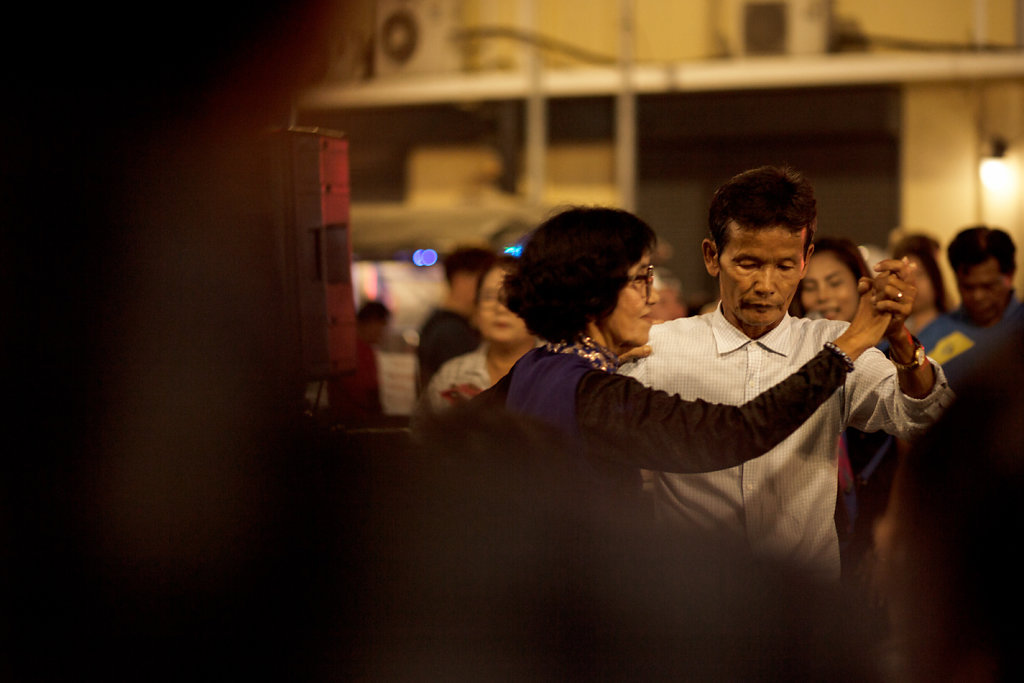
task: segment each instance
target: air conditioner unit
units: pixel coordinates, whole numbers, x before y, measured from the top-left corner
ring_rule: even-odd
[[[829,49],[832,13],[831,0],[738,0],[735,14],[737,25],[735,54],[740,55],[794,55],[823,54]]]
[[[462,51],[452,35],[461,24],[461,0],[377,0],[375,19],[375,76],[416,73],[445,73],[459,70],[462,65]]]

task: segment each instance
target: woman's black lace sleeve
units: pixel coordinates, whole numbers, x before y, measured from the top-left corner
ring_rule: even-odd
[[[845,381],[846,371],[843,361],[834,353],[823,350],[788,378],[741,406],[714,404],[702,400],[688,401],[662,391],[646,387],[633,378],[595,371],[586,374],[577,387],[576,397],[579,426],[587,446],[595,456],[646,469],[682,473],[700,473],[732,467],[767,452],[795,431]]]

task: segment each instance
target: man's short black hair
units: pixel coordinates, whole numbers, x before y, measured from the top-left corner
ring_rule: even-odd
[[[494,251],[480,247],[461,247],[450,253],[444,258],[443,262],[447,281],[451,283],[456,273],[465,272],[481,275],[489,269],[498,256]]]
[[[1002,230],[985,226],[973,226],[958,233],[950,244],[947,250],[948,258],[954,272],[960,273],[963,269],[983,263],[991,258],[995,258],[999,265],[1000,272],[1004,274],[1012,274],[1016,271],[1015,256],[1015,246],[1010,236]]]
[[[813,187],[806,177],[794,169],[784,166],[761,166],[736,175],[716,190],[710,204],[708,223],[710,236],[720,254],[728,243],[728,224],[734,222],[743,229],[754,230],[781,227],[797,233],[806,228],[805,252],[812,242],[817,222],[817,210]]]
[[[588,207],[574,207],[557,214],[542,223],[530,236],[512,273],[506,278],[505,286],[508,308],[521,317],[532,333],[552,342],[572,342],[585,331],[587,323],[608,316],[617,305],[619,292],[628,283],[628,271],[653,249],[657,238],[649,225],[635,215],[619,209]]]

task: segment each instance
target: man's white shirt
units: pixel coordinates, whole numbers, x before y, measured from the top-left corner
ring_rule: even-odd
[[[738,467],[705,474],[654,473],[654,488],[659,519],[683,530],[710,533],[724,541],[745,543],[755,554],[791,562],[836,579],[839,573],[839,552],[834,512],[837,490],[837,439],[847,426],[870,432],[881,430],[902,438],[914,438],[934,423],[954,398],[941,368],[935,363],[936,381],[932,393],[921,399],[908,398],[899,388],[895,366],[877,349],[869,349],[856,360],[856,367],[842,386],[794,433],[771,451]],[[623,366],[619,371],[647,385],[689,399],[700,399],[723,404],[741,405],[786,378],[843,332],[849,323],[786,316],[775,329],[753,341],[726,320],[719,307],[715,312],[654,325],[651,332],[651,356]]]

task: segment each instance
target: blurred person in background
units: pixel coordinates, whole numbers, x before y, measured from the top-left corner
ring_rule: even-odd
[[[798,292],[791,307],[791,314],[806,317],[851,321],[856,311],[859,298],[857,283],[860,277],[870,277],[870,272],[857,245],[847,238],[823,236],[814,241],[814,253],[808,263],[807,273],[798,287]]]
[[[687,316],[688,312],[687,304],[683,293],[681,281],[665,268],[656,267],[654,271],[654,287],[658,294],[657,301],[652,304],[652,318],[656,321],[665,321]]]
[[[497,257],[493,251],[479,247],[461,247],[445,256],[443,262],[447,290],[443,301],[428,317],[420,328],[417,355],[419,366],[420,389],[425,388],[433,375],[445,361],[476,349],[480,343],[480,335],[472,320],[476,304],[476,296],[480,278],[491,266]]]
[[[1013,280],[1016,270],[1016,249],[1011,237],[1005,231],[985,226],[975,226],[963,230],[956,235],[947,248],[947,257],[954,272],[961,301],[959,308],[936,318],[929,327],[921,332],[921,341],[930,355],[949,369],[948,378],[954,389],[972,373],[975,366],[989,353],[988,348],[1006,333],[1008,328],[1024,324],[1024,307],[1015,295]]]
[[[356,313],[356,366],[353,372],[327,380],[328,401],[332,418],[346,425],[363,424],[374,420],[383,414],[376,351],[384,337],[391,319],[391,311],[382,302],[370,300],[364,303]]]
[[[949,299],[939,264],[941,249],[939,243],[932,237],[922,234],[910,234],[899,240],[893,247],[892,257],[899,259],[906,258],[917,266],[914,282],[918,292],[914,308],[906,323],[908,329],[913,334],[920,336],[935,319],[949,310]]]
[[[507,309],[503,301],[502,288],[506,274],[514,267],[515,257],[501,256],[479,281],[474,319],[483,342],[474,350],[446,361],[433,376],[419,399],[418,411],[440,411],[473,397],[481,391],[490,387],[507,374],[518,359],[536,345],[537,341],[520,318]]]

